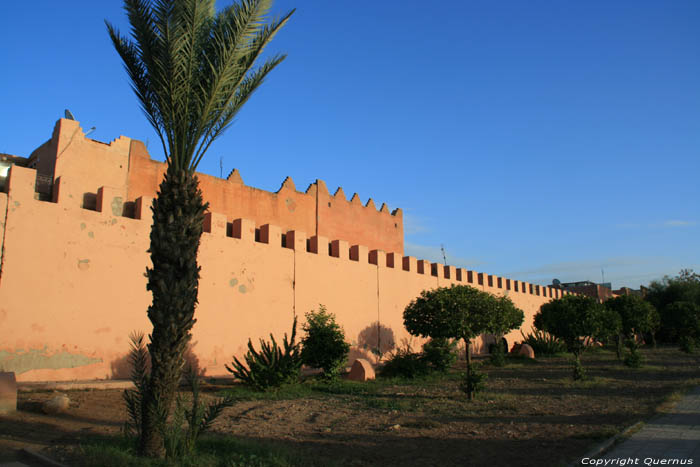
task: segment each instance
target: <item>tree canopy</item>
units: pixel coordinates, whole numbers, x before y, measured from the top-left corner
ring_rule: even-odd
[[[566,343],[568,351],[578,355],[583,351],[587,338],[600,339],[618,332],[619,326],[619,320],[594,299],[590,297],[579,295],[567,295],[563,297],[542,305],[539,312],[534,316],[534,326],[545,331],[560,339]]]
[[[659,320],[657,311],[650,303],[638,296],[632,295],[622,295],[605,301],[605,307],[617,313],[620,317],[620,328],[622,333],[628,337],[632,337],[636,334],[652,332],[658,327]]]
[[[692,324],[700,320],[700,276],[692,270],[684,269],[675,277],[665,277],[660,281],[655,281],[651,283],[645,299],[653,305],[658,311],[660,319],[660,326],[657,335],[660,340],[668,342],[692,341],[700,344],[700,328],[694,328]]]

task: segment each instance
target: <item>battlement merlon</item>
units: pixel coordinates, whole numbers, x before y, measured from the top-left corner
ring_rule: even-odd
[[[286,178],[277,193],[246,186],[240,172],[234,168],[225,179],[200,173],[197,173],[205,201],[209,202],[210,211],[225,215],[229,219],[248,218],[258,225],[279,225],[284,231],[296,230],[328,238],[341,238],[353,245],[365,245],[369,248],[403,253],[403,223],[402,212],[399,208],[392,211],[384,204],[378,209],[370,197],[364,205],[357,194],[349,201],[340,187],[332,197],[324,182],[320,179],[309,185],[305,192],[299,192],[290,176]],[[78,121],[61,119],[56,122],[51,139],[40,146],[32,155],[38,173],[52,185],[46,188],[47,196],[56,196],[59,178],[64,184],[60,187],[63,202],[73,202],[76,206],[91,208],[95,203],[99,186],[108,186],[118,191],[124,198],[124,203],[133,203],[140,198],[155,198],[166,169],[166,163],[152,159],[143,142],[122,136],[107,144],[86,137]]]

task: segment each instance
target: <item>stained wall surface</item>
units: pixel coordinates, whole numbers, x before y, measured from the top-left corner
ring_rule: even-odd
[[[75,140],[69,145],[99,145],[101,163],[86,167],[69,160],[67,146],[57,145],[56,174],[58,178],[51,202],[37,197],[37,170],[12,166],[6,193],[0,193],[0,228],[2,252],[0,271],[0,369],[15,372],[19,381],[74,380],[124,377],[130,332],[151,330],[146,311],[151,300],[144,273],[151,260],[147,255],[152,197],[145,192],[134,199],[125,182],[133,171],[133,141],[122,137],[109,144]],[[495,294],[508,294],[527,315],[523,330],[529,331],[536,310],[560,291],[405,257],[400,249],[387,251],[303,230],[260,223],[214,210],[206,218],[199,256],[201,276],[192,350],[208,375],[227,375],[224,364],[243,355],[248,340],[289,333],[295,315],[303,325],[304,313],[322,304],[337,316],[356,352],[367,352],[359,347],[373,345],[360,338],[378,323],[392,330],[395,342],[410,338],[402,326],[402,310],[423,290],[453,283],[470,285]],[[521,339],[519,330],[506,337],[511,342]],[[487,340],[477,340],[477,350],[483,350]]]

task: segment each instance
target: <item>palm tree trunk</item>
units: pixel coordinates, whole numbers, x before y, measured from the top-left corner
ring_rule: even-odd
[[[152,291],[153,301],[148,310],[148,316],[154,326],[148,347],[152,368],[145,390],[142,407],[142,434],[140,442],[141,454],[149,457],[162,458],[166,455],[162,429],[170,412],[184,364],[184,353],[191,336],[190,331],[195,322],[194,312],[197,301],[199,274],[200,269],[196,260],[203,226],[204,214],[208,206],[203,201],[197,178],[192,172],[175,168],[170,164],[153,203],[153,224],[150,236],[150,251],[153,268],[147,268],[147,290]]]

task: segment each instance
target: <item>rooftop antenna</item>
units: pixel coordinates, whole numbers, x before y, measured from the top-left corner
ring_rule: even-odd
[[[605,282],[604,275],[604,271],[602,267],[601,269],[602,281],[603,285]]]
[[[220,156],[220,178],[223,178],[223,163],[222,156]]]
[[[66,119],[75,121],[76,119],[72,112],[68,109],[66,108],[64,112],[64,116]],[[93,126],[83,135],[86,136],[96,130],[96,126]]]
[[[445,250],[443,245],[441,243],[441,250],[443,258],[444,263],[445,267],[447,265],[446,258]]]

